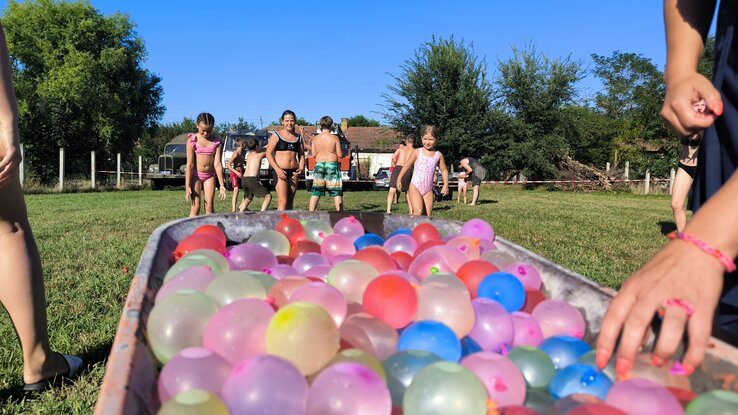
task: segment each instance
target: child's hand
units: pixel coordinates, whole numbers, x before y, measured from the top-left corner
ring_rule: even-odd
[[[449,193],[449,189],[448,185],[444,185],[441,190],[441,194],[444,196],[447,196]]]
[[[12,147],[4,149],[0,149],[0,186],[4,185],[17,176],[21,159],[21,154],[14,145]]]
[[[219,194],[220,200],[225,200],[226,198],[226,191],[225,186],[220,186],[219,190]]]
[[[186,186],[186,195],[185,199],[191,204],[194,204],[194,195],[190,186]]]
[[[678,135],[684,137],[690,136],[712,125],[717,117],[723,114],[723,105],[720,94],[709,80],[700,74],[695,72],[692,74],[668,83],[664,103],[660,114],[665,123]],[[701,111],[695,108],[695,104],[703,100],[707,107]]]

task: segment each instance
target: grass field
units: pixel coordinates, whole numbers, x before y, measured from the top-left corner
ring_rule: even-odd
[[[75,384],[41,394],[30,400],[17,393],[22,383],[20,347],[7,314],[0,318],[0,413],[34,413],[44,414],[91,413],[98,395],[105,364],[132,276],[149,235],[158,225],[187,215],[183,190],[142,191],[30,195],[26,197],[34,233],[41,251],[45,274],[51,342],[55,350],[82,355],[90,365]],[[436,216],[459,220],[481,217],[491,222],[497,234],[600,283],[615,288],[664,244],[664,233],[674,229],[668,196],[646,196],[627,193],[577,193],[507,188],[484,188],[480,206],[459,206],[454,202],[437,203],[434,212]],[[384,211],[386,192],[350,192],[345,195],[347,210]],[[300,191],[295,206],[307,206],[307,193]],[[331,199],[323,198],[319,209],[331,209]],[[405,203],[395,206],[396,214],[408,213]],[[218,201],[217,210],[224,213],[231,204]]]

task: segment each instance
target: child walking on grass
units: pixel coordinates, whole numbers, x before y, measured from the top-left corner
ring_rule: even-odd
[[[271,192],[261,184],[259,178],[259,174],[261,163],[266,154],[264,150],[259,146],[257,140],[253,139],[247,139],[244,143],[245,148],[248,152],[245,159],[245,172],[241,179],[241,186],[244,191],[244,198],[239,207],[239,212],[244,212],[248,207],[254,197],[263,197],[264,201],[262,202],[261,211],[265,211],[269,207],[271,200]]]
[[[236,149],[229,160],[228,165],[233,192],[232,197],[232,212],[236,212],[236,203],[238,199],[239,192],[241,185],[240,185],[244,170],[245,158],[247,151],[244,145],[244,138],[239,137],[235,139],[236,145]]]
[[[413,152],[410,156],[399,175],[400,178],[412,167],[414,168],[408,192],[409,199],[411,204],[411,215],[420,216],[424,211],[427,216],[431,216],[433,207],[434,197],[432,190],[436,167],[440,169],[443,182],[441,193],[444,196],[448,195],[448,172],[444,158],[440,151],[434,150],[438,139],[438,128],[431,125],[426,125],[421,129],[422,137],[422,147]],[[401,179],[397,179],[397,186],[401,188]]]
[[[467,176],[465,169],[459,167],[459,171],[457,175],[458,189],[457,200],[457,204],[460,204],[461,200],[462,192],[463,194],[463,198],[464,204],[467,204],[467,184],[466,180]]]
[[[188,135],[188,144],[186,148],[186,155],[187,159],[185,180],[186,194],[186,200],[191,204],[190,217],[199,215],[201,201],[204,194],[205,208],[205,214],[214,214],[214,203],[216,176],[219,184],[219,195],[221,200],[225,200],[226,196],[221,159],[222,153],[221,140],[216,136],[212,135],[214,124],[214,117],[208,113],[200,113],[196,121],[197,133]]]

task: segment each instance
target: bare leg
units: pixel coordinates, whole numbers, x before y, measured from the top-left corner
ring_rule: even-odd
[[[342,196],[337,196],[335,197],[334,198],[334,203],[336,211],[343,211],[343,203]]]
[[[427,192],[423,197],[423,203],[425,207],[425,212],[426,216],[430,217],[432,213],[433,206],[434,200],[434,195],[432,191]]]
[[[412,207],[409,213],[414,216],[420,216],[423,212],[423,197],[413,183],[411,184],[407,192],[408,196],[409,203]],[[428,192],[432,196],[432,192]]]
[[[298,181],[298,175],[294,174],[291,179],[289,183],[288,205],[286,209],[291,210],[293,209],[294,199],[297,191]]]
[[[309,200],[309,211],[315,211],[319,202],[320,197],[318,196],[312,195],[310,199]]]
[[[479,192],[480,185],[474,185],[473,187],[472,196],[472,200],[471,205],[476,205],[478,204]]]
[[[243,212],[248,209],[249,204],[251,203],[252,199],[248,198],[244,198],[241,203],[239,207],[239,211],[242,212]]]
[[[468,189],[464,188],[464,192],[463,197],[464,204],[467,204],[467,190]]]
[[[457,204],[460,204],[461,198],[461,190],[459,189],[457,189]]]
[[[211,214],[215,213],[214,207],[215,187],[216,178],[214,177],[206,179],[203,185],[204,190],[203,190],[205,205],[205,214]]]
[[[238,198],[239,192],[239,187],[235,187],[233,188],[232,197],[232,212],[236,212],[236,203]]]
[[[388,193],[387,200],[387,206],[386,213],[391,213],[391,206],[393,202],[394,202],[396,197],[396,193],[397,193],[395,188],[390,188]]]
[[[278,202],[278,210],[282,211],[287,210],[288,202],[287,197],[288,199],[288,194],[289,190],[288,185],[286,180],[278,179],[275,186],[275,190],[277,194]]]
[[[261,207],[261,211],[263,211],[267,210],[271,202],[272,197],[270,193],[268,193],[264,198],[264,200]]]
[[[405,193],[405,197],[408,207],[408,211],[411,216],[413,211],[413,206],[412,201],[410,197],[410,193],[409,188]]]
[[[192,187],[193,200],[192,201],[189,217],[194,217],[199,215],[200,209],[201,200],[202,192],[202,182],[199,180],[194,180]]]
[[[686,211],[684,207],[688,194],[690,188],[692,184],[693,180],[682,168],[678,168],[677,170],[675,179],[673,183],[671,205],[675,220],[677,231],[681,232],[686,226],[687,221],[686,216]]]
[[[20,342],[23,356],[24,372],[24,383],[33,383],[60,373],[64,373],[67,369],[66,363],[61,355],[52,352],[48,338],[45,293],[40,257],[27,217],[27,213],[22,191],[18,182],[6,183],[0,190],[0,256],[2,267],[0,274],[0,300],[11,318]]]

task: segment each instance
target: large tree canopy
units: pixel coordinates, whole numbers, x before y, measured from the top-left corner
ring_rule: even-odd
[[[46,182],[55,176],[56,154],[58,147],[66,147],[67,173],[89,172],[89,152],[93,150],[100,154],[97,160],[105,160],[118,151],[126,157],[133,153],[135,145],[147,129],[153,126],[163,113],[161,79],[142,67],[147,53],[143,41],[134,30],[134,25],[126,15],[116,14],[104,16],[87,2],[59,2],[52,0],[29,0],[21,3],[11,0],[1,19],[5,30],[9,48],[20,114],[19,127],[30,172]]]
[[[441,139],[437,145],[444,153],[446,160],[452,161],[467,156],[477,156],[485,153],[484,148],[489,145],[491,112],[490,105],[492,90],[486,76],[486,62],[477,58],[471,45],[466,45],[463,40],[457,43],[453,38],[447,40],[434,38],[431,42],[423,43],[412,59],[406,60],[399,75],[393,76],[394,84],[388,86],[389,92],[384,94],[386,112],[384,114],[390,125],[404,134],[412,133],[418,134],[422,124],[432,124],[439,128]]]
[[[365,117],[364,115],[356,115],[347,119],[348,127],[379,127],[380,125],[379,121]]]

